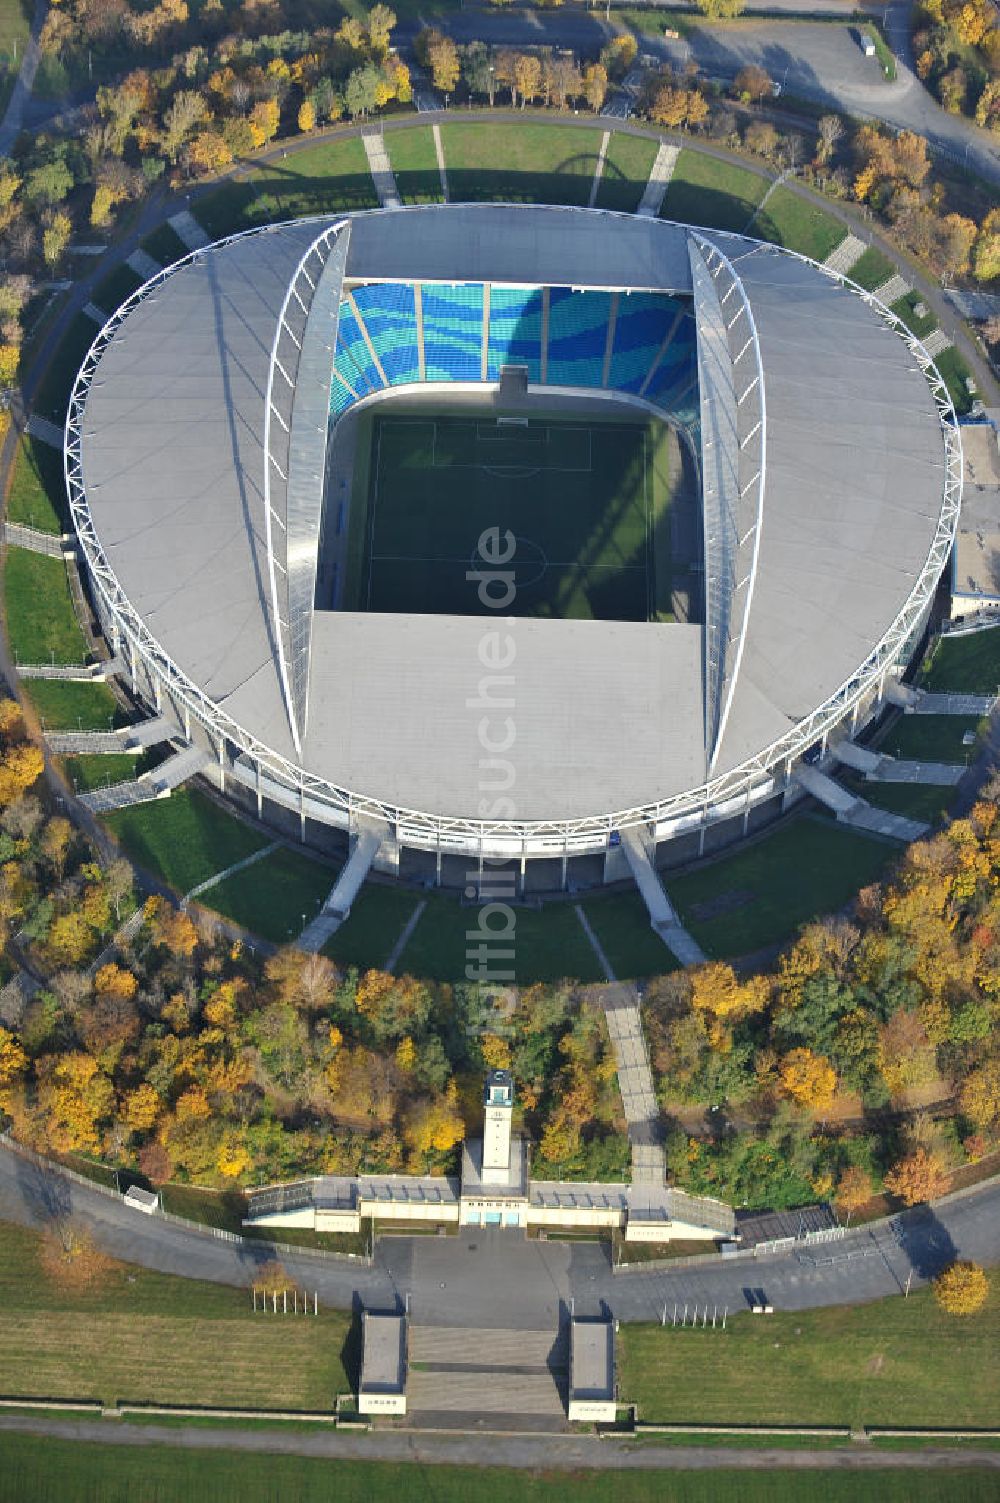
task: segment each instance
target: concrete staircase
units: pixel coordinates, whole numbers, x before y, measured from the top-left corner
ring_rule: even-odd
[[[906,843],[910,843],[926,834],[929,826],[925,823],[874,807],[814,766],[803,764],[794,772],[795,779],[806,791],[834,813],[839,822],[865,832]]]
[[[169,740],[171,736],[176,734],[176,729],[165,717],[159,716],[138,723],[128,728],[124,736],[124,749],[129,750],[138,750],[147,748]]]
[[[912,707],[912,713],[919,714],[952,715],[970,717],[981,717],[989,714],[995,702],[995,697],[991,695],[935,692],[922,692]]]
[[[495,1421],[543,1423],[545,1428],[562,1428],[565,1421],[564,1395],[569,1348],[564,1334],[531,1330],[457,1328],[410,1325],[407,1391],[408,1414],[426,1423],[434,1416],[492,1417]]]
[[[642,198],[637,210],[638,215],[646,217],[656,217],[659,213],[672,177],[680,149],[663,141],[658,150]]]
[[[124,748],[121,736],[113,731],[104,732],[96,731],[53,732],[47,734],[46,739],[51,751],[59,755],[84,755],[88,754],[109,755],[120,753]]]
[[[696,942],[683,926],[665,891],[643,843],[640,832],[633,827],[622,832],[622,848],[634,879],[649,913],[652,927],[683,966],[704,962],[705,956]]]
[[[397,208],[402,205],[393,170],[385,146],[384,138],[381,132],[364,131],[362,136],[371,174],[380,204],[384,208]]]
[[[954,786],[960,782],[966,771],[965,764],[949,764],[898,759],[884,757],[876,770],[868,774],[868,781],[879,783],[914,784],[940,786]]]
[[[860,260],[866,249],[865,243],[856,236],[849,232],[828,256],[822,264],[826,268],[840,275],[847,275],[856,263]]]
[[[896,273],[874,291],[874,296],[885,305],[889,306],[904,296],[911,290],[910,285],[900,274]]]

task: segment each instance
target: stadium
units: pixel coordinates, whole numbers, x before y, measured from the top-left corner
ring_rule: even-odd
[[[102,329],[76,379],[64,448],[70,503],[94,605],[121,681],[190,755],[185,765],[286,836],[357,856],[354,887],[371,865],[407,880],[465,888],[488,865],[509,867],[522,893],[590,886],[700,856],[757,829],[802,794],[801,774],[877,716],[917,649],[954,539],[961,499],[961,445],[948,392],[922,344],[874,297],[818,263],[750,238],[596,209],[447,203],[299,220],[236,234],[169,266],[130,297]]]

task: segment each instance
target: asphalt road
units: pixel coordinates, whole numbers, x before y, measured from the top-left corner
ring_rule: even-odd
[[[556,1328],[573,1301],[578,1314],[598,1313],[604,1307],[623,1320],[653,1320],[683,1304],[745,1310],[750,1290],[762,1290],[774,1308],[793,1309],[862,1302],[917,1286],[959,1255],[986,1264],[1000,1263],[1000,1179],[846,1235],[842,1240],[762,1258],[725,1260],[673,1270],[613,1273],[602,1244],[531,1241],[516,1232],[468,1230],[451,1237],[382,1238],[378,1244],[374,1266],[281,1253],[288,1272],[328,1305],[347,1308],[359,1299],[372,1308],[392,1307],[409,1297],[413,1315],[423,1323],[471,1327]],[[234,1244],[188,1226],[141,1214],[95,1189],[77,1184],[50,1167],[41,1168],[6,1146],[0,1149],[0,1219],[37,1225],[54,1216],[72,1214],[88,1224],[107,1251],[119,1259],[163,1271],[225,1284],[246,1286],[258,1264],[274,1254],[267,1244]]]

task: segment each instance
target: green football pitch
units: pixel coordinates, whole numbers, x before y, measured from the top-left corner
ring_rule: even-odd
[[[361,573],[352,594],[362,609],[379,612],[479,615],[496,609],[480,599],[479,570],[509,572],[514,596],[503,608],[512,616],[637,621],[666,619],[670,604],[669,549],[665,544],[670,485],[670,434],[662,425],[511,420],[449,417],[388,417],[374,421]],[[493,543],[493,557],[485,560],[479,542],[494,529],[513,536],[513,546]]]

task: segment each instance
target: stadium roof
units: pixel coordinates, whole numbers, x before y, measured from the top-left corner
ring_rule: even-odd
[[[497,205],[435,205],[276,226],[198,253],[137,301],[103,354],[85,400],[80,461],[96,541],[127,599],[171,662],[252,737],[317,777],[378,802],[436,815],[483,819],[474,718],[466,708],[482,620],[316,612],[302,605],[315,562],[322,493],[321,465],[293,441],[313,419],[289,408],[277,420],[293,430],[283,458],[288,510],[272,484],[270,551],[265,528],[263,430],[283,307],[296,270],[321,230],[332,250],[305,325],[314,361],[329,357],[341,279],[489,280],[514,284],[653,289],[696,295],[702,399],[705,474],[717,476],[740,538],[717,565],[706,551],[729,633],[716,680],[706,671],[699,627],[518,620],[516,806],[521,821],[555,821],[607,814],[680,794],[760,753],[839,689],[898,618],[939,533],[947,458],[935,398],[911,350],[864,300],[810,263],[747,239],[604,211]],[[723,380],[730,326],[720,251],[738,282],[766,389],[766,421],[736,445],[738,363]],[[295,651],[311,660],[307,731],[304,679],[290,689]],[[737,482],[757,454],[762,490]],[[739,519],[753,500],[750,530]]]

